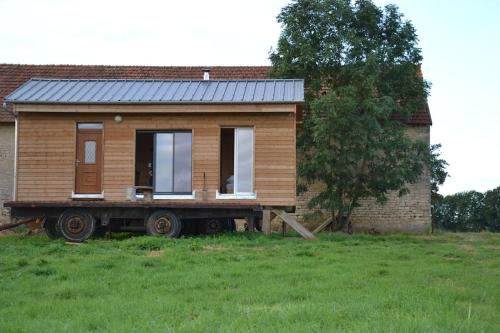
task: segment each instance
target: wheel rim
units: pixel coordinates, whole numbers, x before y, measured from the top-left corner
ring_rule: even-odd
[[[172,230],[172,220],[165,216],[163,216],[155,220],[154,224],[154,228],[157,233],[162,234],[166,234],[171,232]]]
[[[66,228],[68,232],[74,235],[76,235],[82,232],[85,228],[86,224],[80,216],[73,216],[68,220],[67,224],[67,228]]]

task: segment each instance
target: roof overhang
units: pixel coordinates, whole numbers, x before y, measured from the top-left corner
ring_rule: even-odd
[[[14,109],[15,113],[58,113],[62,114],[75,113],[95,113],[108,114],[112,113],[135,114],[163,114],[167,113],[171,114],[180,113],[184,114],[225,113],[295,113],[297,110],[298,103],[267,103],[239,104],[232,103],[218,104],[119,104],[23,104],[14,104]]]

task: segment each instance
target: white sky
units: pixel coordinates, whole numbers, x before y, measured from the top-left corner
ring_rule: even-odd
[[[219,0],[205,1],[185,0],[143,1],[115,0],[0,0],[0,63],[59,64],[169,65],[269,65],[268,54],[278,39],[280,27],[275,18],[288,0]],[[443,144],[443,154],[450,164],[449,171],[452,176],[441,190],[445,194],[472,189],[482,191],[500,186],[500,95],[498,55],[500,51],[500,1],[494,0],[471,1],[463,0],[375,0],[376,4],[396,3],[407,18],[412,20],[420,36],[424,57],[423,69],[425,76],[433,85],[429,102],[433,118],[432,142]]]

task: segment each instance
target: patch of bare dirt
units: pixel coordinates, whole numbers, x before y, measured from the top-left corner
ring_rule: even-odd
[[[0,237],[4,237],[16,234],[11,230],[2,230],[4,231],[0,231]]]
[[[484,245],[483,247],[487,249],[494,250],[500,250],[500,245]]]
[[[460,246],[462,247],[461,248],[467,252],[472,253],[476,253],[476,249],[472,245],[468,244],[464,244]]]
[[[145,255],[148,257],[159,257],[163,255],[165,251],[163,250],[154,250],[149,252]]]
[[[207,245],[203,247],[204,250],[209,251],[215,251],[219,252],[227,250],[227,248],[223,246],[219,245]]]

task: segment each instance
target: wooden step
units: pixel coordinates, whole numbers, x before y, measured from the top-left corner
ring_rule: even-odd
[[[272,210],[272,213],[280,217],[285,223],[291,227],[303,237],[306,239],[311,240],[316,239],[316,238],[312,233],[299,223],[297,221],[295,217],[290,215],[285,212],[281,210]]]

